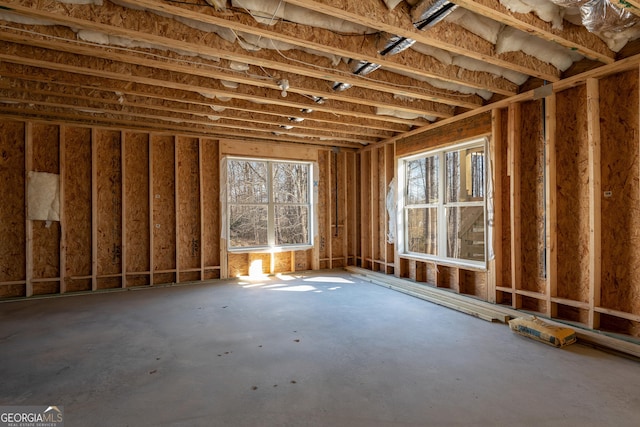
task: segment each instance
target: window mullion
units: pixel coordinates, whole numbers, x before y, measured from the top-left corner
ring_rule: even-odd
[[[445,205],[446,196],[446,171],[447,173],[446,157],[444,152],[438,153],[440,167],[438,172],[438,183],[439,193],[437,215],[438,220],[437,231],[438,252],[437,256],[442,257],[446,257],[447,251],[446,242],[447,244],[447,233]]]

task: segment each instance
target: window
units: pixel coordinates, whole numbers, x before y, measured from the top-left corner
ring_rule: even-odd
[[[399,206],[403,211],[400,218],[401,248],[405,253],[436,260],[442,260],[466,264],[483,265],[486,259],[485,242],[486,223],[485,218],[485,143],[477,142],[400,159],[399,168],[401,196]]]
[[[311,246],[312,203],[311,190],[312,163],[230,158],[227,161],[227,214],[228,246],[230,250],[255,249],[263,249],[287,246]]]

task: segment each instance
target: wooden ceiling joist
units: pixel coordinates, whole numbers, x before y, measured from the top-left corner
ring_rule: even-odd
[[[617,6],[634,14],[638,16],[640,16],[640,0],[612,0],[612,3],[617,5]]]
[[[261,71],[257,69],[242,73],[234,72],[227,67],[203,63],[203,65],[211,65],[215,67],[197,67],[193,62],[188,65],[146,58],[141,58],[136,55],[127,55],[123,53],[111,52],[103,47],[92,47],[84,45],[78,45],[72,42],[66,43],[48,40],[33,40],[21,35],[3,31],[0,35],[0,40],[41,48],[50,51],[56,50],[69,54],[68,63],[80,63],[84,60],[78,57],[74,61],[74,56],[83,55],[87,62],[91,53],[96,54],[96,50],[105,53],[104,58],[109,58],[113,63],[120,62],[128,64],[137,68],[159,69],[199,77],[230,81],[240,84],[272,89],[276,98],[281,91],[272,79],[266,81],[250,76]],[[280,73],[280,78],[285,78],[289,81],[291,86],[288,92],[321,97],[330,97],[338,101],[347,102],[364,103],[374,107],[381,106],[419,114],[426,114],[444,118],[453,116],[451,107],[430,101],[416,100],[410,102],[396,98],[391,92],[375,92],[369,89],[358,88],[342,93],[333,93],[327,81],[310,78],[305,78],[293,73]],[[472,103],[460,102],[465,107],[478,107],[481,103]],[[212,88],[216,85],[220,87],[220,83],[211,83]],[[233,96],[231,92],[227,96]]]
[[[204,135],[223,138],[244,138],[256,141],[272,140],[329,146],[361,147],[391,141],[475,114],[514,98],[545,81],[561,85],[581,64],[597,69],[620,63],[633,49],[615,55],[602,40],[582,27],[565,22],[560,30],[531,13],[512,13],[498,0],[450,0],[464,9],[495,22],[497,28],[514,29],[584,55],[585,59],[562,74],[555,66],[520,51],[498,53],[498,46],[446,19],[423,31],[413,26],[414,9],[403,0],[391,11],[381,0],[283,0],[288,4],[370,28],[366,35],[325,29],[310,19],[304,24],[274,17],[271,26],[258,22],[249,10],[227,4],[227,9],[217,10],[206,0],[180,2],[165,0],[104,0],[98,4],[60,0],[0,0],[0,103],[0,115],[18,115],[50,121],[69,121],[74,124],[109,126]],[[394,55],[381,55],[393,36],[406,37],[421,44],[444,50],[406,49]],[[358,76],[354,71],[359,62],[381,66],[372,73]],[[638,14],[640,0],[613,0],[616,4]],[[505,72],[510,70],[534,78],[516,84],[496,74],[521,78]],[[463,65],[465,57],[484,63]],[[346,90],[334,90],[336,82],[348,85]],[[262,46],[252,50],[252,42]]]
[[[5,62],[0,62],[0,80],[9,77],[48,84],[54,82],[70,86],[87,89],[94,96],[98,93],[108,92],[121,94],[126,97],[133,96],[149,100],[153,103],[174,102],[190,106],[209,108],[212,113],[217,114],[211,106],[222,107],[228,110],[239,111],[250,115],[263,114],[281,117],[297,117],[301,115],[307,118],[312,118],[322,126],[331,127],[334,122],[358,129],[368,129],[379,131],[403,132],[410,129],[411,124],[392,123],[379,120],[365,119],[351,116],[339,115],[333,112],[319,111],[314,110],[311,115],[304,115],[299,108],[271,105],[266,109],[263,105],[248,101],[233,99],[227,101],[211,100],[195,92],[137,83],[132,83],[127,81],[97,77],[93,76],[88,85],[85,76],[54,70],[50,70]],[[423,125],[425,121],[412,121],[415,126]]]
[[[509,96],[517,93],[517,85],[507,80],[489,73],[466,70],[454,65],[445,65],[430,57],[408,49],[400,55],[383,56],[379,53],[385,46],[387,39],[378,35],[343,35],[327,30],[279,20],[270,26],[260,24],[246,14],[228,11],[218,12],[214,8],[185,3],[169,3],[158,0],[140,0],[135,2],[136,6],[157,12],[177,16],[199,22],[221,26],[240,32],[254,35],[304,48],[309,48],[324,53],[380,64],[385,70],[404,72],[479,89],[483,89]],[[371,79],[387,81],[378,72]],[[408,96],[415,96],[414,89],[409,93],[403,93],[401,88],[397,93]],[[363,84],[361,80],[355,79],[348,83]],[[300,38],[302,32],[306,37]]]
[[[318,106],[310,99],[302,95],[292,94],[286,97],[281,97],[279,90],[257,87],[240,87],[234,90],[226,88],[217,80],[136,65],[119,63],[101,58],[92,58],[88,60],[80,55],[60,52],[50,52],[36,47],[17,45],[3,42],[0,56],[0,60],[20,64],[95,77],[101,77],[115,79],[126,79],[127,81],[190,91],[211,96],[228,97],[258,102],[268,99],[270,104],[285,106],[301,109],[306,108],[311,108],[364,118],[402,122],[404,120],[393,117],[385,117],[377,115],[374,106],[366,105],[335,100],[328,101],[324,106]],[[421,110],[416,110],[416,114],[420,114]]]
[[[460,6],[475,13],[541,38],[558,44],[581,54],[590,59],[597,60],[605,64],[613,63],[615,56],[614,52],[610,50],[604,42],[594,34],[587,31],[585,27],[581,27],[565,22],[564,29],[553,29],[552,24],[544,21],[533,14],[512,13],[497,0],[450,0]]]
[[[375,90],[391,94],[410,93],[401,86],[420,88],[406,96],[467,108],[474,108],[482,104],[481,98],[474,97],[447,96],[446,92],[414,79],[405,78],[397,84],[398,76],[388,77],[389,82],[354,76],[347,64],[339,64],[332,67],[329,60],[297,50],[286,52],[286,57],[265,49],[257,52],[247,52],[236,43],[231,43],[214,34],[194,29],[171,19],[158,16],[151,22],[143,19],[144,11],[125,10],[107,3],[94,13],[92,7],[71,5],[69,14],[63,14],[58,11],[57,3],[47,3],[47,10],[33,9],[19,4],[12,4],[12,11],[31,18],[57,22],[68,27],[112,35],[169,49],[220,58],[267,68],[283,73],[294,73],[304,75],[308,78],[315,78],[330,83],[336,81],[354,84],[362,89]],[[335,98],[340,97],[340,93],[330,92],[330,85],[324,84],[324,96]],[[443,107],[433,106],[422,110],[431,115],[441,117],[438,109]],[[121,26],[104,24],[115,20],[114,15],[122,21]],[[198,44],[182,41],[185,39],[202,41]],[[291,90],[305,91],[305,87],[299,88],[292,86]],[[315,61],[319,66],[312,66]],[[381,72],[379,77],[386,77]],[[17,3],[23,0],[12,0]],[[123,19],[123,13],[127,19]]]
[[[273,134],[266,132],[249,131],[239,130],[226,130],[212,127],[192,125],[184,126],[179,123],[164,122],[159,120],[147,121],[131,120],[97,112],[71,113],[65,110],[35,105],[31,106],[24,104],[9,105],[0,103],[0,113],[5,117],[21,120],[26,118],[38,120],[57,122],[61,121],[86,126],[112,127],[118,129],[127,129],[162,132],[173,132],[188,135],[206,135],[213,138],[227,138],[247,140],[256,140],[273,141]],[[349,148],[360,148],[363,144],[343,142],[332,139],[326,141],[321,138],[311,138],[301,137],[283,132],[278,135],[278,141],[329,146],[337,146]]]
[[[287,0],[287,3],[293,4],[331,16],[364,25],[416,40],[421,43],[519,72],[553,82],[559,80],[561,72],[551,65],[521,52],[512,52],[505,54],[496,54],[494,45],[457,25],[442,21],[425,31],[417,30],[411,21],[408,5],[401,3],[392,12],[379,0],[363,0],[356,2],[346,2],[342,0]]]
[[[304,122],[298,123],[288,122],[285,117],[280,123],[267,120],[261,120],[257,117],[248,118],[219,113],[203,108],[198,112],[167,106],[165,101],[163,105],[155,106],[147,102],[130,102],[123,95],[121,101],[112,92],[109,100],[106,94],[98,98],[94,90],[91,97],[88,93],[81,95],[75,93],[67,95],[56,94],[49,90],[39,90],[32,85],[14,85],[8,88],[4,81],[0,81],[0,98],[4,101],[20,102],[29,104],[46,105],[58,108],[67,108],[79,111],[91,109],[99,109],[115,114],[121,114],[144,119],[156,117],[163,120],[179,120],[183,123],[189,123],[226,128],[236,128],[240,126],[249,129],[269,131],[284,132],[282,126],[295,126],[296,132],[303,132],[310,136],[327,137],[332,137],[352,142],[374,142],[384,135],[377,134],[373,135],[360,134],[353,128],[346,127],[341,130],[310,126]],[[219,119],[211,120],[212,116]]]

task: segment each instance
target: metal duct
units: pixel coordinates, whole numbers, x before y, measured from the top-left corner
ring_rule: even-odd
[[[339,92],[343,91],[352,87],[352,84],[339,82],[334,82],[332,88],[334,91]]]
[[[414,8],[414,11],[419,11],[417,16],[414,16],[413,21],[415,27],[420,30],[424,30],[434,25],[439,22],[456,9],[457,5],[447,0],[425,0]],[[385,47],[380,53],[382,55],[395,55],[411,47],[416,41],[412,39],[400,36],[392,36]]]
[[[417,6],[414,10],[419,11],[419,15],[413,17],[413,22],[415,27],[420,30],[424,30],[434,25],[439,22],[456,9],[459,6],[447,0],[425,0]]]
[[[353,74],[355,75],[359,75],[363,76],[368,74],[376,70],[382,66],[379,64],[372,63],[367,61],[357,61],[356,65],[353,70]]]
[[[459,6],[447,0],[425,0],[414,9],[418,14],[417,19],[414,19],[414,25],[417,29],[422,30],[426,29],[438,23]],[[392,36],[385,47],[380,53],[383,56],[388,54],[393,55],[397,54],[411,47],[416,41],[412,39],[400,36]],[[365,61],[357,61],[356,65],[353,69],[353,74],[363,76],[367,75],[381,67],[381,65]],[[332,89],[335,91],[343,91],[352,87],[352,84],[338,82],[334,82]]]
[[[384,56],[388,54],[393,55],[397,54],[407,49],[413,45],[416,41],[412,39],[400,36],[392,36],[387,43],[386,47],[379,53]]]

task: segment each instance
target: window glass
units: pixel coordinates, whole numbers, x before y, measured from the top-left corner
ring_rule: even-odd
[[[268,224],[268,213],[267,206],[253,206],[231,205],[229,218],[230,240],[231,246],[238,247],[260,246],[268,244],[267,230]]]
[[[228,182],[233,184],[227,188],[230,203],[268,203],[267,172],[267,162],[235,160],[228,161]]]
[[[426,204],[438,202],[438,174],[439,170],[438,166],[439,160],[437,156],[431,156],[406,162],[407,200],[407,204]]]
[[[263,160],[227,159],[227,197],[228,215],[229,249],[262,248],[290,245],[311,245],[312,210],[310,189],[311,164],[299,162],[279,162]]]
[[[446,203],[476,200],[483,200],[484,196],[484,178],[485,174],[484,155],[484,147],[473,147],[475,148],[463,149],[446,152],[445,157],[446,168],[445,183]]]
[[[439,260],[467,262],[475,264],[484,263],[486,259],[485,240],[486,227],[485,198],[485,145],[476,143],[430,152],[421,157],[414,156],[400,162],[402,170],[400,177],[404,178],[404,196],[401,200],[404,243],[402,250],[408,253],[420,255]]]
[[[308,242],[309,230],[309,210],[308,206],[276,206],[275,213],[275,229],[276,245],[285,245],[304,244]]]
[[[407,212],[407,236],[408,250],[411,252],[433,255],[437,255],[437,208],[410,208]]]
[[[307,203],[308,199],[308,184],[309,164],[285,163],[273,163],[273,189],[274,199],[276,203]]]
[[[484,227],[484,207],[480,206],[471,206],[467,207],[451,207],[447,208],[447,257],[468,260],[485,261],[485,249],[484,242],[485,238]]]

